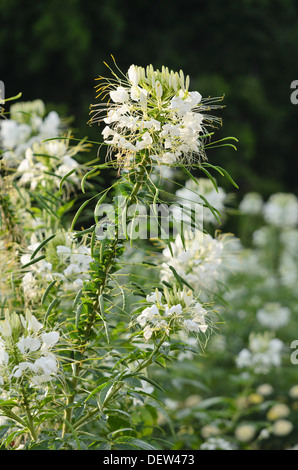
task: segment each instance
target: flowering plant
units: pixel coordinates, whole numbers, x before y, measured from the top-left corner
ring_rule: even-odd
[[[215,327],[215,310],[212,305],[214,299],[205,290],[205,277],[213,277],[211,284],[218,281],[215,273],[223,247],[221,240],[203,233],[196,222],[195,231],[181,231],[177,238],[171,224],[165,237],[158,215],[159,205],[171,201],[171,195],[163,185],[162,166],[182,169],[195,183],[195,192],[200,191],[200,182],[191,175],[191,166],[201,169],[217,192],[217,183],[208,170],[213,170],[234,182],[225,170],[207,161],[206,150],[213,145],[230,145],[225,140],[212,142],[210,129],[222,122],[207,112],[218,107],[218,99],[203,99],[198,92],[189,91],[190,81],[182,72],[176,73],[163,67],[161,71],[132,65],[125,76],[101,79],[98,94],[109,102],[92,106],[90,124],[105,122],[102,145],[107,146],[107,159],[103,164],[94,160],[82,166],[75,157],[88,149],[85,139],[75,146],[70,145],[71,133],[64,128],[56,138],[44,133],[53,117],[44,117],[45,110],[40,104],[15,106],[10,120],[15,124],[1,126],[4,161],[1,171],[1,183],[6,193],[1,207],[3,224],[1,234],[4,245],[15,257],[14,269],[19,278],[12,280],[4,269],[5,291],[2,295],[4,320],[1,325],[1,394],[0,408],[6,418],[7,446],[11,445],[11,427],[18,425],[14,440],[29,449],[43,448],[58,449],[89,449],[152,448],[135,422],[139,413],[128,411],[141,402],[151,414],[159,402],[152,389],[148,394],[146,384],[160,390],[158,383],[150,377],[150,367],[166,367],[180,353],[200,350]],[[140,213],[150,205],[152,209],[152,220],[161,229],[158,237],[142,240],[132,236],[137,227],[152,223],[144,217],[140,223]],[[118,178],[111,186],[98,191],[99,182],[98,175],[114,166],[118,168]],[[83,195],[88,191],[90,195],[77,209],[71,220],[65,216],[76,202],[79,180]],[[43,390],[42,403],[45,407],[41,420],[37,414],[37,394],[35,386]],[[217,213],[205,196],[200,194],[198,205]],[[13,402],[9,402],[14,381],[21,387]],[[16,418],[7,402],[19,407],[20,418]],[[13,200],[23,217],[14,219]],[[14,117],[24,112],[31,116],[24,121]],[[111,214],[117,225],[111,237]],[[93,212],[86,212],[92,200],[96,202]],[[13,131],[14,140],[8,140],[9,126]],[[100,218],[100,209],[106,209],[106,217]],[[27,135],[19,141],[24,128]],[[133,273],[141,265],[142,273]],[[25,408],[18,405],[18,400],[26,404]],[[99,235],[98,228],[108,229]],[[154,180],[156,172],[162,178]],[[191,265],[184,270],[186,260]],[[190,346],[191,336],[196,345]],[[55,125],[60,122],[55,114]],[[171,211],[166,210],[167,220]]]

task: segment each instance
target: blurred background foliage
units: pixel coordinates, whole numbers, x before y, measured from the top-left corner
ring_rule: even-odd
[[[0,79],[5,82],[7,98],[22,91],[22,101],[41,99],[47,104],[47,110],[55,109],[63,115],[74,117],[73,126],[79,138],[87,136],[92,140],[100,141],[100,130],[88,127],[89,105],[95,101],[94,78],[109,73],[102,61],[112,64],[110,54],[114,55],[120,68],[125,72],[132,63],[143,66],[152,63],[155,68],[165,65],[174,70],[183,69],[191,78],[191,89],[200,91],[203,96],[225,96],[223,113],[224,127],[218,131],[217,136],[236,136],[239,140],[237,153],[227,147],[209,151],[209,160],[227,169],[240,186],[239,197],[247,191],[257,191],[265,197],[276,191],[297,192],[296,126],[298,109],[290,100],[292,81],[298,79],[297,47],[298,43],[298,4],[296,0],[215,0],[209,1],[187,0],[183,2],[162,0],[157,3],[146,0],[124,2],[120,0],[49,0],[37,2],[26,0],[0,0]],[[224,178],[219,185],[232,187]]]

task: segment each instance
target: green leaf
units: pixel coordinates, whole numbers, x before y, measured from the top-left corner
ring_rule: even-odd
[[[77,330],[78,328],[79,322],[81,314],[83,308],[83,304],[80,304],[77,309],[76,311],[75,322],[75,326]]]
[[[109,333],[107,324],[104,318],[104,302],[103,295],[99,295],[98,299],[100,312],[102,321],[103,321],[104,326],[107,340],[108,345],[110,342]]]
[[[102,396],[101,394],[101,398],[104,397],[105,399],[106,394],[113,384],[111,381],[107,381],[101,384],[92,391],[85,401],[86,402],[91,398],[102,390],[104,392],[105,392]]]
[[[141,449],[146,450],[155,450],[157,449],[153,446],[140,439],[133,439],[129,442],[132,444]]]
[[[81,183],[81,188],[83,193],[85,193],[85,182],[88,177],[97,173],[98,174],[100,173],[98,169],[97,168],[93,168],[93,169],[87,172],[83,177]]]
[[[55,234],[54,234],[48,237],[42,242],[40,244],[34,251],[32,255],[31,254],[31,259],[35,258],[35,256],[41,249],[42,248],[51,240],[57,235]]]
[[[194,289],[186,280],[179,275],[173,266],[169,265],[169,267],[173,273],[178,282],[181,289],[183,289],[182,283],[188,287],[193,291]]]
[[[30,196],[34,198],[41,207],[47,212],[52,215],[53,215],[54,218],[58,219],[58,217],[56,213],[50,205],[46,202],[44,197],[40,195],[37,195],[31,192],[29,192]]]
[[[65,180],[67,180],[67,178],[73,174],[73,173],[78,169],[74,168],[65,175],[62,178],[60,182],[59,190],[61,193],[62,189],[62,186]]]
[[[137,377],[141,380],[143,380],[149,383],[163,392],[164,392],[164,389],[156,382],[152,379],[148,377],[141,375],[137,375]]]
[[[104,387],[101,391],[99,397],[99,399],[102,405],[104,405],[108,393],[113,386],[113,383],[110,383],[110,384]]]
[[[74,300],[73,305],[74,309],[76,307],[81,297],[82,293],[82,289],[80,289],[77,293]]]
[[[46,256],[44,255],[42,255],[37,258],[36,258],[22,266],[22,269],[25,269],[30,266],[44,259],[45,259]]]
[[[55,306],[59,303],[59,299],[55,298],[50,304],[48,308],[46,313],[45,318],[48,318],[49,315]]]
[[[220,215],[219,211],[216,208],[212,207],[205,197],[201,195],[198,196],[204,201],[204,202],[206,206],[212,213],[214,217],[215,217],[219,224],[220,224],[220,220],[218,216],[218,214]]]
[[[49,285],[45,291],[42,297],[41,304],[42,305],[44,305],[44,303],[46,299],[48,294],[53,286],[56,284],[57,280],[53,280]]]
[[[83,210],[89,203],[90,201],[94,199],[97,195],[95,195],[83,203],[77,211],[72,222],[71,226],[70,231],[73,231],[74,229],[74,227],[77,221],[79,216]]]

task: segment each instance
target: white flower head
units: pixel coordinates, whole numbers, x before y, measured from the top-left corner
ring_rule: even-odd
[[[263,210],[263,214],[266,222],[272,225],[280,227],[293,227],[297,226],[298,222],[298,199],[296,195],[289,193],[276,193],[271,195],[267,202],[264,203]]]
[[[151,155],[155,155],[155,160],[159,165],[168,164],[173,165],[176,161],[186,158],[190,163],[194,158],[205,159],[204,137],[208,132],[207,128],[217,123],[221,125],[221,120],[214,116],[208,118],[208,111],[221,107],[215,104],[218,99],[210,98],[204,100],[198,91],[189,91],[189,76],[185,77],[183,71],[177,72],[171,71],[166,67],[156,71],[151,64],[146,69],[135,65],[130,65],[126,77],[118,78],[114,72],[114,81],[101,82],[98,86],[99,95],[108,93],[111,100],[107,103],[106,107],[101,105],[93,105],[91,123],[103,121],[110,127],[103,130],[104,141],[109,147],[108,156],[115,152],[118,160],[118,164],[124,167],[136,166],[146,153],[149,160]],[[144,135],[144,128],[150,133]]]

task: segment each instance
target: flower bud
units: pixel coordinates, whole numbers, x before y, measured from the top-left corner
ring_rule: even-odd
[[[155,90],[157,98],[160,99],[162,97],[163,91],[161,83],[158,81],[156,81],[155,86]]]

